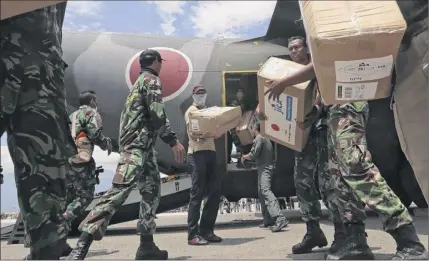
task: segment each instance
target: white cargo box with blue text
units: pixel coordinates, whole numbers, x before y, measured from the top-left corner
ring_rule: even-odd
[[[263,95],[268,89],[265,84],[266,80],[276,79],[280,79],[295,72],[304,66],[287,60],[271,57],[267,61],[261,68],[258,73],[258,84],[259,110],[267,116],[267,120],[261,121],[260,126],[262,135],[277,143],[297,151],[301,151],[306,145],[310,129],[302,130],[296,125],[296,120],[303,122],[306,115],[311,112],[314,101],[313,88],[307,82],[288,87],[280,96],[278,101],[268,101],[268,96]]]

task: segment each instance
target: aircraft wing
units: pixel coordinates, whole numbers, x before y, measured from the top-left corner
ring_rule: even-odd
[[[299,7],[298,0],[278,0],[271,19],[268,29],[264,38],[265,42],[271,40],[278,38],[283,38],[287,39],[293,36],[301,36],[305,37],[305,32],[304,27],[301,20],[300,22],[301,15]]]

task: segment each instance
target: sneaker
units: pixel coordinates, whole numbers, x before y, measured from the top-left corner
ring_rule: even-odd
[[[201,235],[202,238],[209,242],[211,242],[218,243],[222,241],[222,238],[218,236],[213,233],[208,233],[210,234]]]
[[[198,236],[194,236],[191,240],[188,240],[188,245],[193,245],[197,246],[202,245],[208,245],[209,243],[209,242],[200,236],[196,235]]]

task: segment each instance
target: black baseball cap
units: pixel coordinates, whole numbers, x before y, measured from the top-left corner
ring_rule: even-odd
[[[141,52],[139,60],[140,60],[140,64],[142,62],[146,63],[150,62],[150,63],[154,61],[156,59],[159,61],[165,61],[161,56],[159,52],[153,49],[146,49]]]

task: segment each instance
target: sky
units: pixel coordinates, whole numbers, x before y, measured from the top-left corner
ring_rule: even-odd
[[[174,35],[192,37],[215,38],[219,37],[230,38],[251,38],[265,35],[275,6],[276,1],[68,1],[67,11],[64,25],[65,29],[85,31],[100,31],[134,33],[142,33],[162,35]]]
[[[172,35],[190,37],[215,38],[253,38],[265,35],[277,1],[68,1],[65,20],[63,27],[68,30],[105,32],[138,33],[161,35]],[[1,192],[1,211],[18,211],[15,182],[13,175],[13,165],[6,145],[6,135],[2,135],[0,143],[1,147],[1,164],[5,176],[4,183],[0,188]],[[119,155],[114,153],[109,156],[97,147],[93,155],[98,165],[103,165],[105,172],[100,176],[101,184],[97,186],[96,191],[101,191],[109,188]]]

